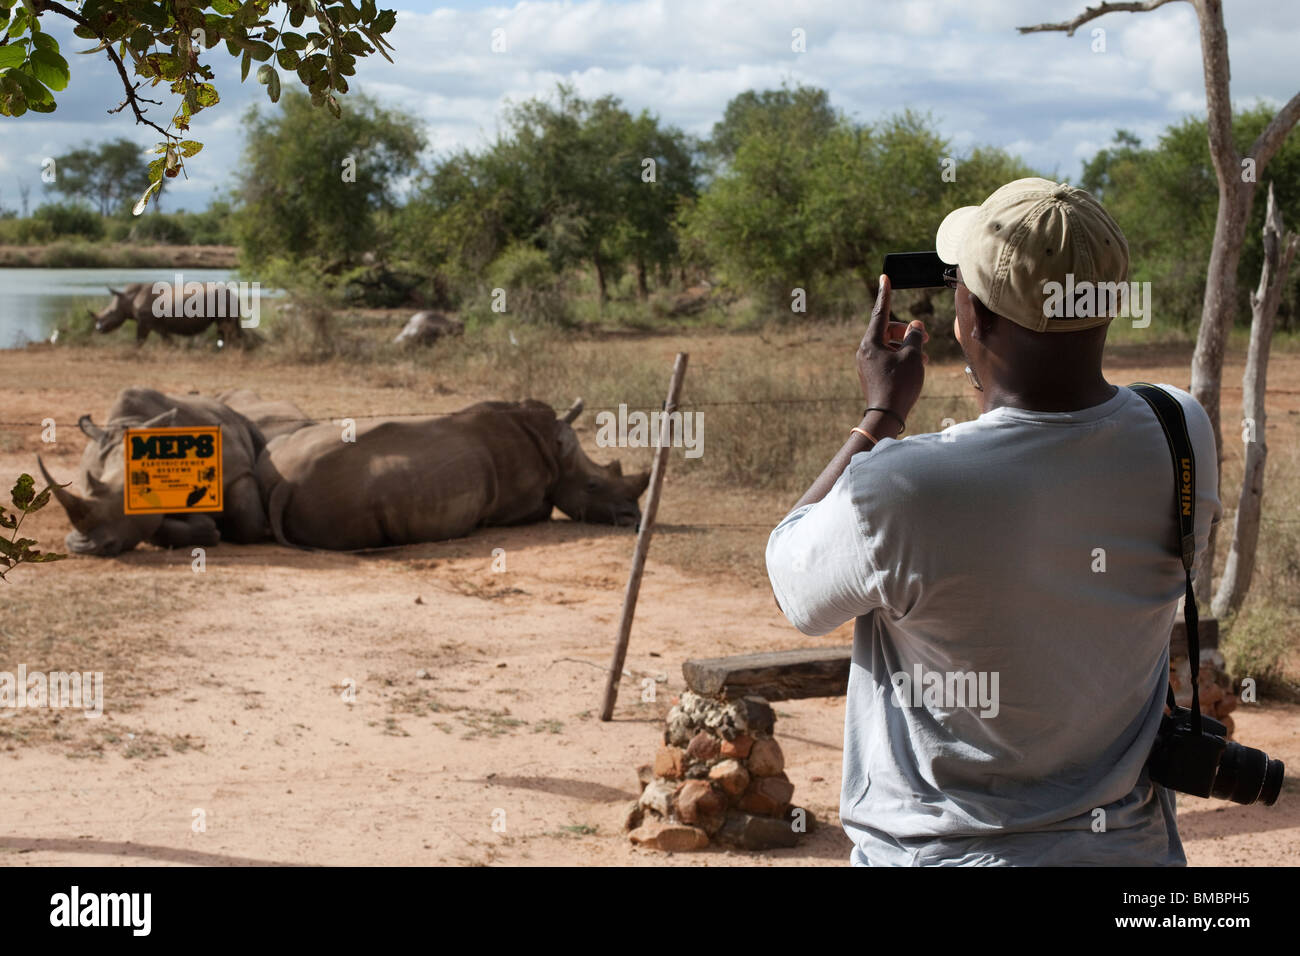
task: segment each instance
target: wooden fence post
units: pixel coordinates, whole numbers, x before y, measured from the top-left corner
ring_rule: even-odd
[[[626,588],[620,623],[605,689],[600,717],[601,721],[609,721],[612,717],[627,651],[632,623],[667,464],[671,438],[671,420],[668,413],[676,411],[688,359],[688,353],[677,353],[663,416],[660,424],[659,443],[653,462],[648,495],[639,530],[630,573]]]

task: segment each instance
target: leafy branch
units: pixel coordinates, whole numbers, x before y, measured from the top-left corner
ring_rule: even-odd
[[[130,108],[137,123],[151,127],[164,137],[151,151],[159,156],[150,165],[150,184],[133,209],[139,216],[164,179],[185,173],[185,161],[203,148],[201,142],[183,137],[195,114],[220,102],[212,68],[201,61],[201,55],[224,43],[227,55],[241,59],[241,81],[246,81],[252,61],[260,62],[257,77],[273,103],[280,101],[281,82],[272,57],[282,70],[296,72],[299,82],[310,91],[312,103],[338,118],[342,111],[336,94],[346,94],[358,58],[377,52],[391,63],[386,35],[395,27],[397,12],[377,9],[376,0],[74,0],[26,0],[0,0],[0,115],[19,117],[28,111],[53,112],[57,106],[54,94],[66,88],[71,72],[54,39],[40,29],[42,15],[58,15],[73,22],[75,35],[97,43],[83,54],[105,53],[116,69],[126,96],[110,113]],[[141,91],[166,82],[180,103],[166,127],[148,117],[149,106],[163,106],[163,101],[146,98]],[[278,29],[269,17],[277,6],[283,10]]]
[[[37,495],[34,480],[29,474],[23,473],[18,479],[11,491],[11,500],[15,511],[9,512],[0,504],[0,527],[11,532],[7,539],[0,535],[0,580],[7,580],[7,574],[22,563],[43,563],[63,559],[67,555],[55,553],[44,553],[33,547],[38,543],[33,539],[16,537],[26,516],[45,507],[50,499],[52,486],[48,486]]]

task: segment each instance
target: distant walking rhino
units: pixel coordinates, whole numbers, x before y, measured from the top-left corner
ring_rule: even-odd
[[[521,403],[483,402],[444,417],[378,421],[357,427],[354,441],[346,441],[339,425],[318,423],[272,442],[259,460],[256,471],[274,537],[282,544],[337,550],[352,550],[441,540],[464,536],[476,528],[548,521],[555,507],[577,521],[635,526],[641,520],[637,500],[648,484],[649,473],[624,478],[619,462],[604,466],[593,463],[582,450],[571,425],[583,409],[581,399],[561,418],[546,404],[531,400]]]
[[[172,334],[191,336],[199,334],[215,323],[223,343],[243,343],[243,333],[240,320],[240,298],[237,286],[232,283],[212,282],[203,284],[200,295],[198,283],[184,285],[178,296],[175,283],[134,283],[119,291],[109,288],[113,296],[111,304],[98,313],[92,313],[96,332],[107,333],[120,327],[128,320],[135,320],[137,345],[142,344],[152,331],[157,331],[167,341]]]
[[[69,552],[109,556],[130,550],[143,541],[165,547],[210,546],[223,539],[249,543],[269,538],[266,515],[252,471],[266,443],[260,431],[246,417],[214,399],[197,396],[168,396],[152,389],[128,388],[119,393],[104,427],[96,426],[87,414],[80,419],[80,428],[92,440],[83,453],[80,478],[84,493],[56,487],[53,492],[76,529],[64,539]],[[222,429],[223,511],[215,514],[125,515],[123,434],[126,427],[159,427],[218,424]],[[56,484],[38,455],[38,463],[47,483]]]

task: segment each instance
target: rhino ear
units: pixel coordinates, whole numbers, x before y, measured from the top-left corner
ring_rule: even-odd
[[[105,431],[94,424],[90,415],[84,415],[78,420],[78,424],[81,431],[93,440],[97,441],[101,441],[108,435]]]
[[[123,294],[121,291],[113,289],[110,285],[107,290],[115,297],[119,296]]]
[[[612,474],[621,478],[623,473],[622,468],[621,461],[616,459],[610,464],[609,468]]]
[[[632,494],[633,499],[638,499],[648,486],[650,479],[650,472],[647,471],[625,480]]]
[[[584,406],[584,400],[579,396],[574,402],[568,411],[561,417],[561,421],[571,425],[576,420],[583,410]]]

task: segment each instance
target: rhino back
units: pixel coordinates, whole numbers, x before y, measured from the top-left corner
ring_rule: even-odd
[[[132,298],[133,313],[136,320],[178,335],[192,335],[203,331],[214,321],[221,318],[239,317],[238,293],[223,283],[205,283],[201,300],[197,305],[186,308],[188,298],[183,287],[177,297],[173,282],[147,284],[141,283]]]
[[[249,388],[230,389],[218,395],[217,400],[243,415],[256,425],[268,442],[281,435],[289,434],[315,423],[294,403],[286,400],[266,400]]]
[[[453,415],[441,418],[381,421],[359,427],[355,442],[344,442],[341,427],[329,424],[310,426],[276,440],[258,463],[257,475],[274,529],[278,525],[287,543],[339,550],[387,546],[460,537],[483,524],[506,524],[537,514],[545,504],[552,475],[536,446],[506,419],[486,429],[476,416]]]

